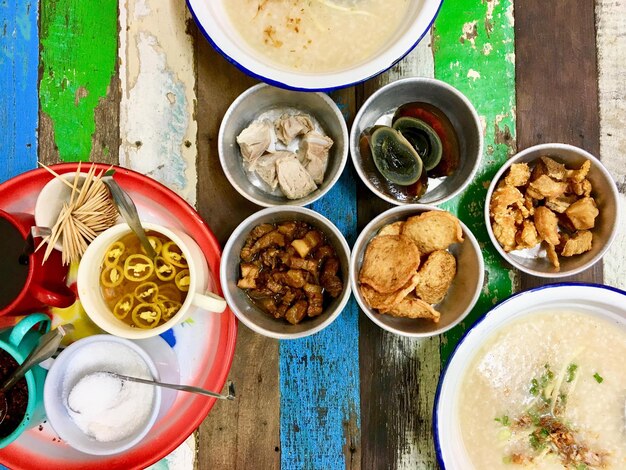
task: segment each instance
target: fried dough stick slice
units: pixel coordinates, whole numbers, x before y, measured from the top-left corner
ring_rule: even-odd
[[[366,249],[359,277],[359,281],[363,284],[367,284],[380,293],[391,293],[399,289],[407,283],[420,265],[420,253],[414,243],[408,238],[402,235],[375,236],[370,242]]]
[[[409,237],[416,245],[421,255],[428,255],[434,251],[447,249],[451,244],[463,241],[463,234],[460,222],[456,217],[449,213],[444,211],[429,211],[413,217],[409,217],[402,228],[402,235]]]
[[[415,290],[417,297],[430,304],[436,304],[442,301],[454,279],[456,274],[456,259],[452,254],[445,250],[439,250],[430,254],[418,273],[418,280]]]
[[[415,319],[419,319],[421,318],[433,321],[435,323],[439,322],[441,314],[430,305],[422,300],[412,296],[406,296],[401,302],[388,312],[383,312],[395,317]]]
[[[381,294],[371,287],[365,284],[360,286],[360,291],[368,305],[372,308],[382,311],[386,311],[391,309],[396,305],[414,289],[418,281],[418,276],[416,272],[412,277],[407,284],[398,290],[388,294]]]

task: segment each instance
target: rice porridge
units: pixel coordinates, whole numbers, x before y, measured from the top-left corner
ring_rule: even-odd
[[[287,69],[305,72],[326,72],[344,69],[361,63],[383,50],[409,14],[409,5],[412,11],[419,9],[421,3],[409,0],[224,0],[224,4],[234,27],[247,43],[271,61]]]
[[[477,354],[463,379],[457,405],[460,429],[467,454],[477,469],[507,469],[522,468],[545,469],[626,469],[625,401],[626,397],[626,331],[623,327],[588,313],[555,311],[531,314],[509,324],[497,332]]]

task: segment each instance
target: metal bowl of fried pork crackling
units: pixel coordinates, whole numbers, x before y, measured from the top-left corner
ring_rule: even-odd
[[[266,208],[245,219],[234,231],[225,246],[220,267],[221,283],[225,298],[232,311],[243,324],[259,334],[279,339],[296,339],[317,333],[332,323],[339,315],[345,306],[351,294],[349,271],[350,249],[344,237],[332,222],[312,210],[296,206]]]
[[[616,184],[609,172],[596,157],[582,149],[571,145],[554,143],[533,146],[520,152],[505,163],[495,175],[488,189],[485,206],[485,222],[490,239],[502,257],[517,269],[534,276],[552,278],[560,278],[577,274],[589,268],[603,257],[616,237],[619,225],[619,196]]]

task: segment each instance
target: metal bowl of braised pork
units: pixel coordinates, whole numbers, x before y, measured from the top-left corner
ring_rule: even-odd
[[[259,83],[244,92],[231,104],[221,123],[218,139],[218,150],[220,162],[227,179],[242,196],[261,206],[268,207],[282,205],[308,205],[326,194],[340,177],[348,158],[348,132],[345,120],[336,104],[325,93],[308,93],[286,90]]]
[[[220,267],[221,285],[228,305],[242,323],[259,334],[279,339],[294,339],[311,335],[325,328],[336,319],[346,305],[351,293],[349,275],[350,249],[342,234],[328,219],[309,209],[294,206],[263,209],[244,220],[235,230],[225,246]]]
[[[520,152],[505,163],[495,175],[488,190],[485,206],[485,220],[489,236],[494,245],[503,258],[516,268],[526,273],[540,277],[559,278],[576,274],[590,267],[602,258],[617,235],[619,212],[619,197],[616,185],[610,174],[598,159],[584,150],[568,144],[549,143],[531,147]]]
[[[390,83],[377,91],[365,102],[354,119],[350,136],[350,151],[353,163],[360,178],[373,193],[391,204],[400,205],[416,203],[438,205],[460,194],[473,179],[479,166],[483,150],[482,126],[478,114],[469,100],[458,90],[442,81],[426,78],[407,78]]]

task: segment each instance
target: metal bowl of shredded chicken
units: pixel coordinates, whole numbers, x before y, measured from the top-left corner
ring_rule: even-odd
[[[345,120],[336,104],[325,93],[305,93],[286,90],[259,84],[242,93],[230,106],[221,123],[218,139],[218,153],[223,170],[230,183],[241,195],[258,205],[268,207],[282,205],[308,205],[326,194],[340,177],[348,158],[348,132]]]

